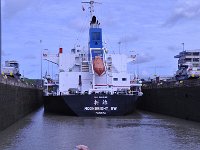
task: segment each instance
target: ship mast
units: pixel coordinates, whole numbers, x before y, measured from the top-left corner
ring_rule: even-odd
[[[92,1],[86,2],[81,2],[83,3],[90,4],[90,7],[89,7],[91,18],[93,17],[94,9],[94,4],[102,4],[98,2],[97,2],[90,0]]]

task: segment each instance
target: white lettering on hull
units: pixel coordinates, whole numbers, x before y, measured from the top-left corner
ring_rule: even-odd
[[[93,110],[98,111],[109,111],[109,110],[113,111],[117,111],[117,107],[110,107],[110,110],[109,107],[84,107],[84,110],[89,111],[95,111]]]
[[[111,107],[111,110],[116,111],[117,109],[117,107]]]
[[[108,96],[101,95],[97,96],[99,95],[94,95],[91,100],[92,100],[91,106],[88,106],[84,107],[84,111],[92,111],[96,113],[98,115],[106,115],[106,114],[114,111],[118,111],[118,107],[112,106],[112,105],[108,107],[108,106],[111,102]]]
[[[106,115],[106,112],[96,112],[97,115]]]
[[[96,109],[93,107],[85,107],[84,110],[91,111]]]

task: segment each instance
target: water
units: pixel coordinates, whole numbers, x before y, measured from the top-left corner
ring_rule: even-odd
[[[94,118],[86,117],[74,117],[54,115],[44,114],[43,111],[43,107],[35,112],[27,116],[0,133],[0,150],[74,150],[75,145],[83,144],[87,145],[92,150],[164,150],[173,150],[177,149],[186,150],[200,150],[200,123],[192,122],[179,119],[151,113],[140,111],[127,116],[119,117]]]

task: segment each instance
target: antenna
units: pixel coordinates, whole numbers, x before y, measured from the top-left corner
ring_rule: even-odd
[[[184,45],[184,43],[181,43],[183,47],[183,52],[185,50]]]
[[[123,42],[120,41],[118,42],[119,46],[119,55],[120,53],[121,43]]]
[[[93,16],[94,10],[94,4],[103,4],[98,2],[97,2],[90,0],[92,1],[86,2],[81,2],[83,3],[90,4],[90,7],[89,7],[91,18]]]

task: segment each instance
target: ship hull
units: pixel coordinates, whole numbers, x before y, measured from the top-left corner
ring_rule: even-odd
[[[72,95],[52,96],[44,96],[44,108],[45,112],[58,113],[66,115],[79,116],[120,116],[132,113],[135,109],[136,107],[136,103],[138,96],[136,95],[103,95],[95,94],[93,95]]]

